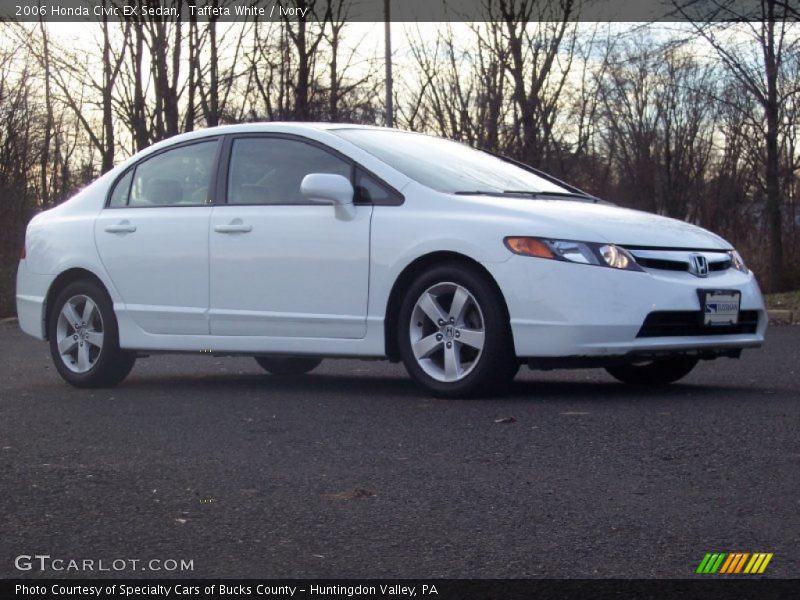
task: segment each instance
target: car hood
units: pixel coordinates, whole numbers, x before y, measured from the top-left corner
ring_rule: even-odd
[[[590,203],[578,201],[530,199],[481,196],[473,198],[490,209],[508,211],[524,222],[524,230],[508,234],[526,235],[586,241],[609,242],[625,246],[729,250],[733,247],[721,237],[702,228],[680,220],[602,203]]]

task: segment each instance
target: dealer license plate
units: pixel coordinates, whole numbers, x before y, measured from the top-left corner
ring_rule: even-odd
[[[722,290],[704,290],[700,292],[703,315],[703,323],[707,326],[730,325],[737,325],[739,320],[740,300],[741,295],[739,291]]]

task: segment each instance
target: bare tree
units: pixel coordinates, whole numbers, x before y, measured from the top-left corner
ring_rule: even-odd
[[[27,36],[24,29],[16,29],[17,35],[22,37],[27,52],[44,71],[48,105],[57,99],[71,109],[75,117],[81,124],[87,137],[100,156],[100,170],[105,173],[114,166],[116,143],[114,115],[115,86],[125,52],[124,48],[114,50],[113,30],[116,26],[109,23],[106,16],[99,24],[100,34],[100,64],[99,77],[95,76],[97,69],[91,68],[95,58],[88,50],[70,49],[54,44],[48,35]],[[100,114],[99,120],[93,118],[88,109],[96,109]],[[122,36],[121,43],[125,44],[126,36]]]
[[[357,64],[356,45],[346,50],[342,43],[348,12],[347,0],[316,0],[312,2],[297,2],[296,6],[308,12],[296,19],[284,15],[280,24],[258,22],[251,28],[252,42],[241,51],[247,65],[246,73],[240,78],[246,83],[239,90],[248,109],[244,112],[249,119],[265,118],[272,120],[301,120],[372,121],[376,110],[373,95],[375,87],[375,61]]]
[[[505,26],[505,42],[508,48],[509,58],[506,67],[512,81],[512,94],[518,113],[514,135],[517,156],[535,166],[546,167],[555,149],[553,130],[558,112],[561,95],[570,69],[576,37],[576,24],[573,19],[577,16],[578,1],[574,0],[560,0],[543,6],[534,0],[500,0],[496,3],[499,19]]]
[[[766,217],[768,225],[770,250],[769,289],[777,292],[783,288],[783,238],[782,199],[780,176],[780,143],[783,106],[800,92],[800,82],[788,80],[783,74],[786,56],[797,52],[800,36],[791,23],[798,15],[791,3],[779,0],[759,0],[757,13],[744,14],[735,0],[718,0],[712,4],[712,10],[703,16],[704,23],[693,21],[697,34],[711,46],[727,70],[756,100],[764,116],[763,138],[765,147],[764,170]],[[687,16],[689,8],[684,0],[676,0],[679,10]],[[743,24],[734,25],[724,21],[747,21]]]

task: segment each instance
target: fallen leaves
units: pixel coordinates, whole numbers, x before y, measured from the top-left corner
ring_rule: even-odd
[[[515,417],[511,416],[506,417],[496,418],[493,422],[499,424],[504,424],[513,423],[517,421]]]
[[[362,488],[354,488],[354,489],[343,491],[330,496],[334,498],[347,500],[354,499],[373,497],[376,495],[373,491]]]

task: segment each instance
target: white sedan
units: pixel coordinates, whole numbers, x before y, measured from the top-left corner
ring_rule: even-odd
[[[110,386],[125,379],[138,355],[178,352],[253,356],[264,369],[279,376],[310,372],[325,356],[401,359],[412,377],[435,395],[455,397],[501,391],[524,362],[533,368],[604,367],[621,382],[664,385],[686,376],[700,359],[738,358],[742,350],[763,344],[767,316],[756,280],[732,245],[711,232],[681,221],[613,206],[530,167],[440,138],[382,128],[327,124],[272,123],[219,127],[178,136],[142,151],[57,207],[37,215],[28,226],[17,278],[17,309],[22,330],[49,343],[56,369],[67,382],[80,387]]]

